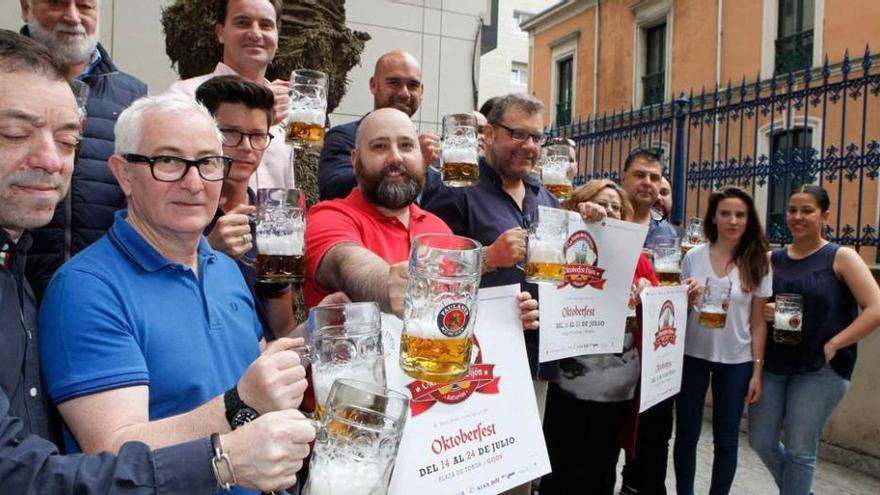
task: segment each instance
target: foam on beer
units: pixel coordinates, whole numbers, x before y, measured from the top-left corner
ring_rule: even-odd
[[[677,260],[671,259],[655,259],[655,271],[665,273],[680,273],[680,266]]]
[[[545,167],[542,170],[542,182],[545,184],[569,184],[565,169],[560,170],[558,169],[552,169]]]
[[[302,237],[296,234],[282,235],[284,236],[274,235],[258,235],[257,246],[259,254],[266,255],[275,255],[284,256],[303,255],[303,241]]]
[[[452,337],[448,337],[445,335],[438,329],[436,321],[431,321],[424,319],[406,319],[404,325],[405,333],[410,336],[434,340],[441,340],[452,339]]]
[[[374,369],[377,365],[377,361],[383,358],[377,354],[376,360],[362,360],[349,363],[333,363],[313,365],[313,375],[312,379],[317,403],[322,406],[326,406],[326,402],[331,387],[335,380],[342,378],[356,380],[375,384]]]
[[[562,247],[558,241],[552,241],[529,239],[528,248],[529,253],[528,262],[535,263],[564,263]]]
[[[288,121],[290,123],[296,122],[320,126],[323,127],[325,123],[325,112],[319,109],[301,108],[291,109],[289,114]]]
[[[371,495],[378,486],[383,482],[382,477],[385,467],[390,461],[389,459],[374,459],[345,455],[341,451],[329,458],[321,453],[317,454],[310,466],[308,495]]]
[[[778,330],[793,331],[800,331],[801,329],[800,325],[795,327],[790,324],[791,317],[797,316],[792,313],[784,313],[776,312],[774,315],[774,328]]]
[[[474,146],[473,148],[444,148],[441,153],[442,161],[448,163],[469,163],[478,164],[478,159],[477,150]]]

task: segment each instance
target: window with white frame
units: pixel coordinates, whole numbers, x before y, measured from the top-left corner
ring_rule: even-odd
[[[644,106],[662,103],[666,99],[671,78],[670,61],[673,13],[671,0],[642,0],[631,5],[635,20],[634,32],[635,51],[633,63],[633,106]]]
[[[528,65],[524,63],[518,62],[511,62],[511,84],[520,85],[528,85]]]
[[[532,18],[534,15],[533,13],[523,12],[525,11],[514,10],[513,15],[513,33],[523,33],[520,27],[522,24]]]
[[[575,113],[577,94],[577,49],[580,35],[580,31],[575,31],[564,36],[551,43],[552,72],[551,77],[552,98],[551,107],[551,125],[556,126],[570,125],[575,118]]]

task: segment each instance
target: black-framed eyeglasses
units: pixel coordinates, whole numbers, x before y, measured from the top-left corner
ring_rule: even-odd
[[[267,149],[271,142],[274,136],[268,133],[246,133],[235,129],[225,128],[221,128],[220,131],[223,137],[223,144],[227,146],[234,147],[238,146],[246,136],[252,149],[260,151]]]
[[[518,142],[523,142],[530,138],[537,146],[541,146],[546,142],[547,136],[542,132],[533,132],[523,129],[518,129],[512,128],[497,122],[493,122],[492,125],[505,129],[510,135],[512,140]]]
[[[149,165],[153,179],[162,182],[176,182],[181,180],[188,172],[191,167],[195,167],[203,180],[210,181],[221,181],[226,177],[233,159],[225,156],[208,156],[194,160],[168,155],[147,156],[138,154],[125,154],[121,157],[131,163],[144,163]]]

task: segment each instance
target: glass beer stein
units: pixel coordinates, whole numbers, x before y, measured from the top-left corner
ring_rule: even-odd
[[[290,78],[290,100],[286,122],[286,140],[296,148],[319,149],[323,147],[326,120],[327,98],[327,74],[314,70],[297,69],[292,72]]]
[[[678,238],[659,238],[651,249],[653,256],[653,262],[654,268],[661,286],[681,285],[681,271],[680,267],[681,255],[679,240]]]
[[[472,345],[471,338],[475,325],[477,305],[477,290],[480,281],[481,243],[465,237],[437,234],[422,234],[414,238],[409,263],[409,274],[405,291],[403,329],[400,348],[400,366],[406,374],[419,380],[438,383],[452,383],[466,376],[470,368]]]
[[[573,189],[571,180],[567,177],[567,172],[570,162],[571,147],[563,141],[551,141],[551,143],[545,146],[542,151],[541,170],[541,180],[544,187],[559,200],[562,201],[570,197]]]
[[[773,328],[773,340],[777,343],[787,345],[797,345],[801,343],[802,339],[803,305],[803,298],[798,294],[783,294],[776,295]]]
[[[731,282],[728,278],[720,279],[707,278],[699,309],[699,322],[704,327],[714,329],[723,329],[726,324],[730,298],[731,286]]]
[[[441,166],[440,170],[442,183],[450,187],[464,187],[476,185],[479,181],[478,148],[478,136],[476,119],[473,114],[467,113],[445,115],[442,120],[442,131],[440,147]]]
[[[257,254],[255,265],[258,283],[290,283],[301,284],[304,280],[304,243],[306,200],[305,193],[298,189],[258,189],[256,199],[256,236],[255,243]]]
[[[329,392],[325,414],[321,417],[309,466],[309,476],[303,490],[303,495],[386,495],[408,411],[408,399],[405,395],[374,383],[345,379],[339,379],[334,382]]]
[[[386,379],[380,309],[375,302],[350,303],[315,306],[309,312],[307,327],[308,337],[308,357],[311,364],[312,380],[317,406],[317,416],[320,417],[324,408],[332,385],[337,379],[344,378],[386,386]]]
[[[532,283],[541,283],[558,284],[563,283],[566,263],[565,244],[568,237],[568,215],[566,211],[550,208],[540,208],[537,219],[528,228],[525,276],[526,281]],[[575,263],[590,263],[594,260],[582,259],[571,260]]]
[[[682,257],[691,249],[696,246],[705,242],[705,238],[703,234],[702,225],[702,219],[696,217],[689,219],[686,227],[684,236],[681,241],[681,251]]]

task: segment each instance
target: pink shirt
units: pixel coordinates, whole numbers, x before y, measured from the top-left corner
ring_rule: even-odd
[[[294,152],[292,147],[285,142],[284,128],[280,125],[270,127],[270,133],[274,136],[272,141],[264,153],[262,162],[256,173],[252,175],[249,185],[252,189],[269,188],[294,187],[294,182],[292,177],[291,166]],[[214,77],[224,75],[238,75],[232,68],[220,61],[215,68],[214,72],[173,83],[169,88],[169,92],[181,94],[194,98],[197,88],[206,81]],[[270,82],[264,79],[259,82],[269,87]]]

